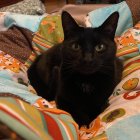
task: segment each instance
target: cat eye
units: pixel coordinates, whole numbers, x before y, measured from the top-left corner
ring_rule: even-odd
[[[97,52],[101,52],[105,51],[106,47],[105,45],[101,44],[102,45],[97,45],[95,48],[95,49]]]
[[[76,51],[78,51],[80,49],[80,45],[76,44],[72,44],[72,49]]]

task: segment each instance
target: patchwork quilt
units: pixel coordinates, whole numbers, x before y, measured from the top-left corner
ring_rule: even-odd
[[[14,25],[9,28],[3,26],[6,30],[0,32],[0,139],[26,139],[31,140],[33,139],[42,140],[80,140],[139,140],[140,138],[140,100],[140,57],[139,53],[140,43],[140,22],[134,27],[129,29],[120,36],[115,38],[118,48],[117,56],[124,61],[124,67],[123,76],[121,82],[117,85],[109,99],[109,105],[96,119],[92,121],[89,127],[83,126],[80,129],[69,113],[56,108],[54,101],[50,102],[37,95],[36,91],[31,86],[27,76],[27,70],[36,57],[44,51],[48,49],[55,44],[60,42],[64,39],[60,15],[49,15],[42,18],[37,32],[33,32],[27,29]],[[5,20],[5,16],[1,14],[1,18]]]

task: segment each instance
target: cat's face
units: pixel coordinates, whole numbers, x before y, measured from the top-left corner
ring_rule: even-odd
[[[62,16],[62,24],[63,26],[65,39],[62,45],[63,67],[63,69],[69,72],[77,72],[83,74],[91,74],[104,68],[104,69],[108,69],[109,66],[114,60],[116,52],[116,47],[114,41],[115,30],[116,30],[118,18],[118,13],[115,13],[110,16],[99,28],[87,28],[79,27],[77,24],[69,14],[63,11]]]

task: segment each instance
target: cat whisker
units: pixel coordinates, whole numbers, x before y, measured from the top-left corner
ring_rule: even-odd
[[[61,69],[66,71],[67,70],[72,70],[72,68],[70,67],[62,67]]]
[[[68,65],[66,66],[62,66],[61,68],[63,72],[63,73],[68,74],[73,73],[73,71],[72,67],[73,69],[72,65]]]
[[[113,71],[112,66],[106,65],[100,65],[100,67],[99,71],[105,74],[110,75],[110,71],[111,73]]]
[[[109,76],[110,78],[110,75],[111,71],[109,71],[99,70],[99,72],[104,73],[104,74]]]
[[[100,65],[101,68],[110,69],[112,70],[112,66],[106,65]]]
[[[63,61],[63,64],[70,65],[73,63],[67,61]]]
[[[113,67],[110,65],[102,65],[104,64],[100,65],[100,66],[107,67]]]
[[[72,64],[72,60],[64,59],[66,60],[62,60],[64,61],[62,62],[68,64],[66,63],[71,64]]]

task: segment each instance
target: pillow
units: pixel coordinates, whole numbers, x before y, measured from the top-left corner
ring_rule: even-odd
[[[116,32],[116,35],[120,35],[127,29],[133,26],[133,22],[131,12],[126,2],[125,1],[123,2],[109,6],[97,9],[92,11],[88,13],[89,19],[90,22],[92,27],[97,27],[101,25],[108,17],[108,16],[112,14],[113,12],[118,11],[120,16],[119,18],[118,25]]]
[[[39,0],[24,0],[21,2],[19,2],[15,4],[2,8],[0,8],[0,12],[9,12],[18,13],[32,15],[40,15],[45,13],[46,12],[44,4]]]
[[[117,56],[122,59],[125,60],[127,60],[135,56],[138,56],[140,53],[140,22],[138,22],[135,26],[125,31],[120,37],[116,37],[115,40],[117,44],[118,49],[117,50]]]

